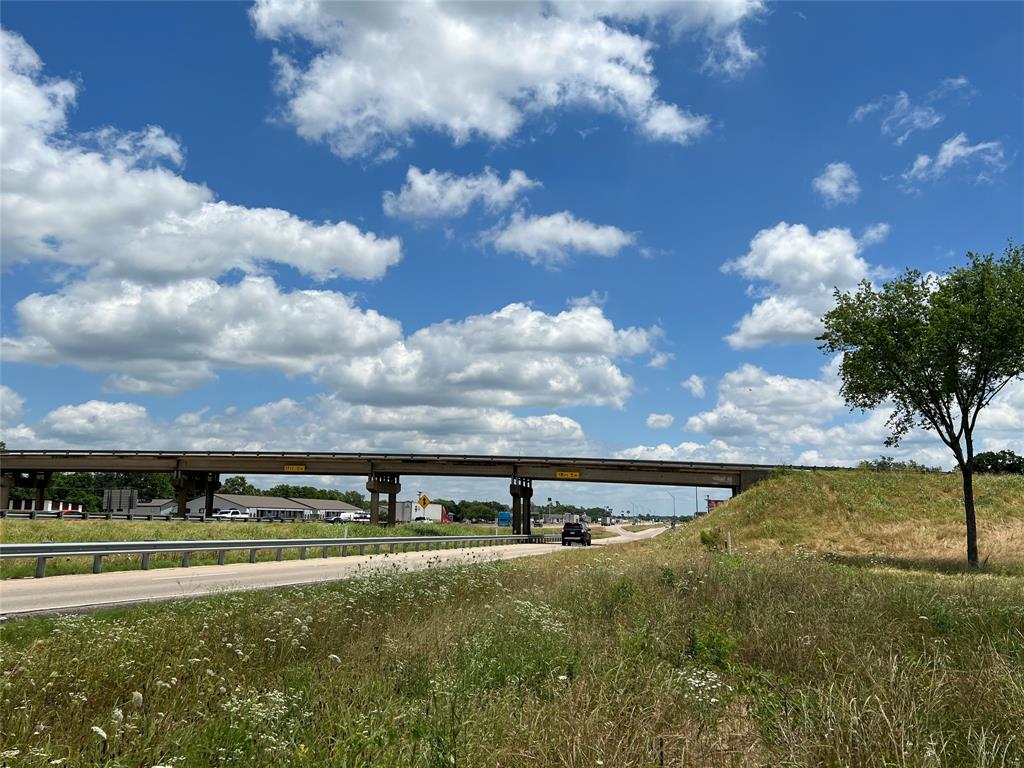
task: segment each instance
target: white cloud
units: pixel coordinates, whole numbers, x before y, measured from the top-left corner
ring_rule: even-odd
[[[814,179],[812,185],[816,192],[830,205],[855,202],[859,196],[861,190],[856,174],[848,163],[842,162],[834,162],[828,164],[819,176]]]
[[[664,414],[652,413],[647,416],[645,423],[648,428],[653,429],[665,429],[671,427],[674,422],[674,417],[670,414]]]
[[[886,96],[874,102],[858,107],[851,118],[858,122],[875,112],[884,113],[881,122],[881,131],[885,135],[893,138],[896,144],[903,144],[914,130],[926,130],[936,125],[944,119],[942,115],[929,105],[914,105],[906,92],[901,91],[895,96]]]
[[[4,359],[50,365],[69,362],[89,370],[112,372],[107,387],[120,391],[174,393],[212,380],[215,368],[277,369],[289,375],[313,374],[331,361],[373,351],[401,337],[400,323],[373,311],[358,308],[350,297],[336,292],[311,290],[282,292],[270,277],[249,277],[232,286],[201,278],[154,287],[128,281],[94,280],[74,284],[55,294],[31,294],[15,306],[22,336],[4,339]]]
[[[982,167],[977,176],[977,181],[988,181],[1006,168],[1004,149],[1002,143],[997,141],[981,142],[971,145],[965,133],[960,132],[942,144],[934,158],[926,154],[919,154],[910,168],[901,175],[905,182],[933,181],[943,176],[955,165],[967,165],[975,161]]]
[[[296,37],[313,47],[312,55],[299,44],[293,56],[276,50],[277,86],[287,99],[283,113],[302,137],[325,142],[342,158],[375,153],[386,157],[410,143],[413,130],[424,129],[446,133],[458,145],[475,138],[504,142],[515,135],[529,116],[565,107],[587,108],[623,116],[650,138],[686,144],[707,131],[709,120],[658,99],[651,43],[636,32],[641,25],[653,34],[662,24],[676,37],[696,31],[705,37],[711,50],[708,66],[736,75],[757,61],[738,30],[740,23],[764,9],[760,2],[696,3],[581,3],[577,2],[494,4],[288,2],[284,0],[260,0],[250,12],[258,35],[284,44]]]
[[[623,406],[632,389],[632,381],[614,361],[650,352],[659,329],[616,328],[599,306],[580,302],[567,311],[552,315],[515,303],[493,313],[428,326],[403,339],[399,322],[356,306],[351,296],[329,291],[282,291],[269,277],[250,277],[231,287],[201,278],[153,288],[126,281],[93,281],[75,284],[56,294],[33,294],[15,305],[22,335],[4,339],[3,359],[47,365],[70,363],[92,371],[110,372],[106,388],[123,392],[170,394],[212,381],[218,369],[273,369],[290,376],[303,375],[334,388],[351,402],[372,404],[514,406],[587,404]]]
[[[761,230],[752,240],[747,254],[722,266],[724,271],[738,273],[749,281],[762,284],[762,288],[750,292],[761,299],[737,324],[737,330],[726,338],[732,348],[751,348],[774,342],[794,342],[812,339],[821,331],[821,316],[833,306],[833,289],[850,290],[860,281],[876,273],[860,255],[864,247],[876,243],[888,233],[887,225],[873,225],[859,241],[848,229],[834,228],[811,233],[805,225],[781,222],[772,228]]]
[[[624,458],[660,460],[748,462],[836,466],[848,466],[884,455],[913,460],[931,466],[951,468],[956,460],[935,434],[919,429],[911,431],[896,448],[886,448],[888,406],[851,419],[839,393],[838,361],[835,357],[816,378],[795,378],[770,373],[749,364],[725,375],[721,381],[715,408],[689,418],[685,429],[705,435],[706,442],[687,440],[677,444],[638,445],[618,452]],[[1016,381],[1007,386],[980,417],[975,435],[977,450],[1024,450],[1024,381]]]
[[[17,392],[8,386],[0,384],[0,426],[6,427],[14,425],[22,416],[24,404],[24,398]]]
[[[657,369],[664,369],[670,361],[675,357],[674,353],[658,351],[651,358],[647,365],[652,368]]]
[[[686,429],[720,438],[764,432],[776,433],[796,429],[803,426],[823,423],[845,410],[836,379],[832,375],[822,380],[795,378],[770,374],[756,366],[744,363],[740,368],[725,375],[718,386],[718,401],[714,409],[696,415],[687,420]]]
[[[320,281],[340,276],[362,279],[377,279],[402,256],[398,238],[379,238],[347,222],[312,223],[279,209],[245,207],[217,200],[207,186],[187,181],[174,170],[183,161],[183,148],[159,127],[151,126],[133,133],[107,128],[84,135],[65,132],[68,110],[73,106],[78,89],[70,81],[44,78],[40,59],[20,36],[2,29],[4,107],[0,140],[3,180],[0,209],[3,220],[2,245],[6,263],[31,260],[54,261],[91,269],[94,275],[154,281],[217,276],[234,269],[257,273],[270,263],[285,264]]]
[[[169,420],[152,417],[143,406],[133,403],[94,400],[55,408],[35,424],[8,433],[10,448],[96,448],[189,450],[277,450],[371,452],[375,451],[482,454],[588,455],[588,443],[581,427],[572,419],[554,414],[521,416],[496,408],[444,408],[413,406],[379,409],[355,405],[334,397],[316,396],[302,402],[286,398],[244,410],[231,407],[217,414],[206,409],[183,413]]]
[[[703,378],[695,374],[694,374],[681,382],[681,386],[689,391],[695,398],[703,398],[705,395],[705,384]]]
[[[517,253],[527,257],[533,264],[558,265],[568,260],[571,254],[591,254],[608,257],[615,256],[624,248],[634,243],[635,235],[610,225],[597,225],[585,220],[578,219],[566,210],[552,215],[527,217],[519,212],[514,213],[509,222],[489,235],[497,251]]]
[[[719,73],[731,78],[740,77],[760,62],[760,54],[748,47],[742,35],[738,29],[734,29],[722,39],[719,45],[712,47],[709,51],[704,63],[704,69]]]
[[[318,379],[356,402],[383,405],[405,403],[436,405],[463,404],[505,407],[531,406],[598,405],[624,406],[634,382],[620,370],[615,361],[649,352],[659,329],[616,328],[599,307],[585,302],[553,316],[521,304],[512,304],[490,314],[473,316],[461,321],[433,324],[371,355],[360,356],[321,371]]]
[[[896,144],[903,144],[914,131],[922,131],[930,129],[944,120],[944,115],[935,109],[931,104],[955,95],[968,98],[975,92],[964,75],[942,79],[939,85],[928,94],[923,103],[915,104],[904,90],[894,95],[887,95],[858,107],[851,116],[851,120],[859,123],[875,113],[881,116],[880,126],[882,134],[894,139]]]
[[[388,216],[413,219],[431,219],[464,216],[474,202],[480,202],[490,211],[502,210],[513,204],[524,192],[541,184],[531,179],[521,170],[510,171],[507,181],[502,182],[499,175],[489,168],[476,175],[458,176],[451,173],[432,170],[425,173],[414,166],[409,166],[405,183],[398,194],[387,190],[383,197],[383,209]]]

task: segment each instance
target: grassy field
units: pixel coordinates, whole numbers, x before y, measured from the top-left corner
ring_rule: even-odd
[[[648,523],[644,524],[634,524],[622,526],[624,530],[632,532],[640,532],[651,529],[651,528],[664,527],[664,523]]]
[[[481,535],[489,534],[478,526],[454,524],[408,523],[389,528],[361,523],[338,525],[316,522],[287,524],[166,521],[46,520],[0,520],[0,541],[6,543],[108,541],[181,540],[303,538],[325,538],[391,536]],[[54,558],[47,563],[47,575],[90,573],[92,558]],[[31,577],[34,573],[34,560],[13,559],[0,561],[0,578]],[[140,568],[139,556],[104,557],[103,570],[126,570]],[[155,556],[151,557],[151,568],[181,566],[181,555]],[[194,553],[191,558],[191,565],[216,564],[218,555],[214,553]],[[248,562],[248,552],[228,552],[226,562]],[[299,558],[298,550],[284,550],[285,559]],[[274,552],[269,550],[260,554],[260,559],[274,559]]]
[[[121,766],[623,766],[1020,766],[1024,760],[1024,582],[1017,576],[883,568],[811,553],[813,540],[779,543],[730,558],[701,543],[698,528],[736,516],[729,504],[708,519],[664,533],[648,543],[558,552],[547,557],[377,576],[329,585],[223,596],[80,616],[24,620],[0,627],[0,757],[10,765]]]
[[[965,526],[960,475],[862,471],[802,472],[791,470],[778,472],[770,482],[760,483],[688,528],[693,537],[732,533],[735,548],[747,552],[791,551],[797,546],[847,562],[906,568],[923,568],[953,571],[963,570],[965,559]],[[987,569],[1024,575],[1024,477],[983,475],[974,478],[980,555]]]

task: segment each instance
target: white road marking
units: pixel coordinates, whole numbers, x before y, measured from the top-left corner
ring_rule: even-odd
[[[181,575],[169,577],[161,577],[152,579],[152,581],[177,580],[180,579],[206,577],[204,576],[213,575],[220,576],[238,573],[237,571],[219,571],[215,574],[207,574],[201,573],[186,575]]]

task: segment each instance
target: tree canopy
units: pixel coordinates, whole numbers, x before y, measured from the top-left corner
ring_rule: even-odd
[[[1009,382],[1024,375],[1024,247],[1009,245],[1002,257],[967,253],[968,264],[938,276],[911,269],[877,289],[865,280],[854,293],[835,292],[836,307],[825,315],[821,349],[828,354],[841,354],[842,395],[852,408],[865,410],[891,405],[887,446],[895,446],[915,426],[933,431],[952,452],[964,477],[968,562],[978,565],[972,478],[975,468],[974,431],[980,413]]]

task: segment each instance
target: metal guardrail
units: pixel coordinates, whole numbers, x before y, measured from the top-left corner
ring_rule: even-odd
[[[140,513],[108,512],[91,513],[20,510],[0,511],[0,516],[11,519],[66,520],[116,520],[139,521],[180,521],[228,523],[258,523],[325,522],[324,518],[221,518],[207,517],[202,514],[190,514],[184,517],[174,513]]]
[[[320,557],[328,557],[332,548],[339,548],[339,556],[345,556],[354,548],[364,555],[366,547],[374,547],[374,553],[380,553],[385,546],[392,552],[409,550],[411,545],[416,552],[425,547],[429,549],[458,548],[462,546],[489,546],[512,543],[542,543],[560,541],[560,534],[532,535],[440,536],[280,539],[160,541],[20,543],[0,545],[0,559],[32,558],[36,560],[35,578],[44,578],[47,559],[59,557],[93,557],[93,574],[102,572],[102,559],[106,556],[140,554],[142,570],[149,570],[151,554],[182,554],[182,567],[189,567],[191,552],[218,552],[218,565],[225,565],[226,551],[243,550],[249,551],[249,561],[255,563],[259,550],[275,550],[275,560],[283,560],[283,549],[299,549],[300,559],[307,559],[308,549],[320,549]]]

